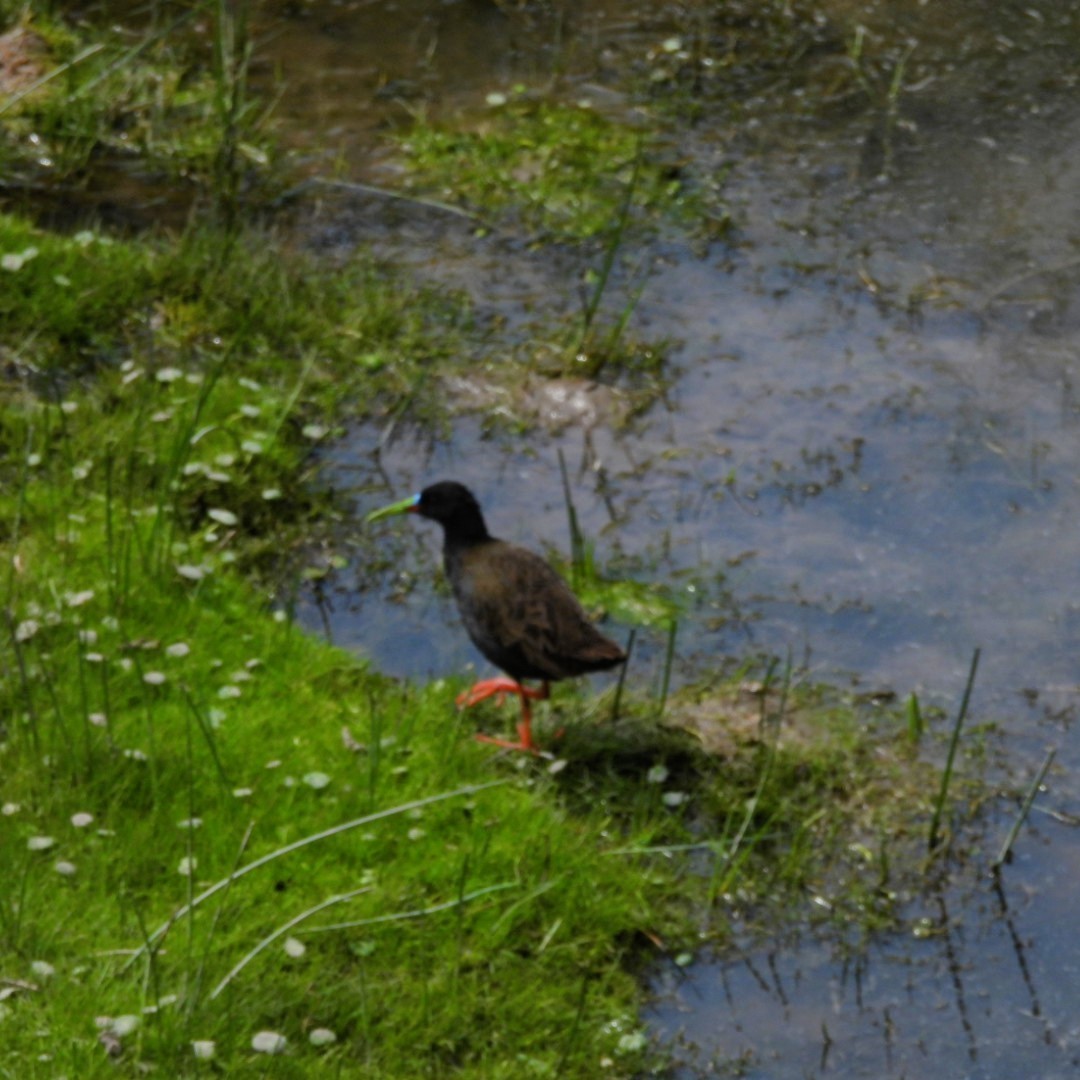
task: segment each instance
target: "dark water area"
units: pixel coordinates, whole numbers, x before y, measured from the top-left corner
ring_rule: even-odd
[[[690,612],[680,627],[678,677],[691,678],[726,657],[758,653],[794,656],[810,677],[955,704],[975,647],[983,649],[971,718],[997,724],[1012,780],[1022,788],[1052,746],[1058,757],[997,893],[981,870],[1017,812],[1013,798],[991,807],[968,866],[936,894],[911,901],[911,924],[928,932],[885,935],[860,951],[810,931],[779,943],[740,942],[741,952],[657,975],[652,1030],[678,1048],[689,1078],[734,1067],[746,1077],[1064,1077],[1080,1069],[1080,938],[1073,931],[1080,866],[1080,745],[1072,733],[1080,701],[1080,306],[1080,15],[1070,4],[822,3],[813,46],[788,70],[748,71],[739,109],[703,91],[693,123],[674,121],[659,92],[647,106],[674,137],[692,175],[728,174],[724,189],[736,228],[730,240],[704,248],[676,234],[657,237],[632,259],[649,277],[633,319],[636,334],[671,342],[669,393],[626,427],[614,429],[587,407],[555,432],[489,437],[482,415],[462,416],[438,437],[403,425],[359,426],[326,455],[323,474],[363,512],[445,476],[468,482],[487,508],[492,531],[538,549],[568,550],[558,451],[570,465],[577,512],[599,555],[684,591]],[[409,1],[261,6],[255,74],[285,84],[277,116],[302,173],[384,183],[395,166],[380,137],[417,113],[483,109],[485,94],[522,83],[616,108],[633,103],[625,81],[687,48],[730,62],[753,22],[725,24],[707,5],[532,5]],[[507,235],[477,236],[467,220],[326,187],[303,219],[306,242],[329,252],[364,243],[472,296],[478,316],[515,333],[580,305],[581,252],[531,249]],[[300,617],[395,676],[430,678],[479,662],[446,599],[432,589],[439,551],[436,531],[410,520],[381,534],[378,562],[358,562],[302,600]],[[659,648],[646,642],[631,680],[655,680]],[[894,40],[896,48],[858,53],[858,41]]]

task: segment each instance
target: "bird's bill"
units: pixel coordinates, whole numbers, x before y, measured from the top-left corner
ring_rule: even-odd
[[[365,517],[365,523],[372,523],[387,517],[408,512],[416,512],[420,499],[420,494],[415,494],[397,502],[372,512]]]

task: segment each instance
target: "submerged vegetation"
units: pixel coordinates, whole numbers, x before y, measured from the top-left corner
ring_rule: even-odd
[[[177,62],[165,26],[120,50],[87,42],[39,13],[7,23],[39,35],[50,67],[0,102],[8,174],[35,183],[28,145],[74,174],[106,149],[136,146],[152,162],[206,183],[229,213],[196,217],[182,232],[116,236],[96,224],[61,233],[9,212],[0,217],[0,844],[7,885],[0,896],[0,1075],[18,1077],[171,1075],[311,1076],[330,1070],[373,1077],[632,1077],[664,1071],[640,1024],[641,974],[655,957],[687,958],[727,939],[734,918],[760,926],[826,909],[855,937],[899,920],[898,900],[919,874],[909,837],[924,837],[932,789],[899,710],[868,708],[746,668],[693,691],[642,693],[588,700],[562,689],[541,719],[553,756],[511,760],[473,742],[450,683],[399,684],[296,628],[282,563],[340,510],[318,478],[315,451],[346,421],[380,412],[440,417],[438,383],[476,343],[469,304],[362,253],[330,266],[239,215],[241,158],[261,165],[273,156],[248,140],[262,114],[244,95],[245,42],[217,7],[217,64]],[[513,107],[519,125],[483,149],[498,160],[473,181],[487,207],[493,190],[538,230],[595,237],[630,204],[678,218],[679,185],[644,154],[640,138],[574,105]],[[599,580],[590,546],[575,533],[583,592],[627,618],[664,626],[673,650],[678,607],[668,596]],[[411,144],[431,168],[456,145],[448,135],[416,131]],[[615,195],[585,188],[597,157],[617,161]],[[552,166],[584,191],[576,206],[547,186]],[[738,721],[743,734],[721,750],[713,735]],[[557,127],[563,158],[540,139]],[[577,348],[591,350],[591,314]]]

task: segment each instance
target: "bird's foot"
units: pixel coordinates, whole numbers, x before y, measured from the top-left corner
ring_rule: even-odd
[[[493,696],[496,697],[496,705],[502,705],[507,695],[512,694],[519,696],[523,702],[528,698],[541,701],[548,697],[548,688],[546,683],[539,689],[528,688],[507,677],[497,677],[478,682],[457,697],[456,703],[459,708],[468,708]]]
[[[508,750],[530,753],[536,756],[551,756],[539,748],[531,739],[527,742],[522,739],[515,741],[481,733],[476,733],[474,737],[476,741]]]

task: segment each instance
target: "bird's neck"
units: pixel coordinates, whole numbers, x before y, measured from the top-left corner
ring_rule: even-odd
[[[493,539],[488,532],[483,519],[470,517],[466,519],[453,521],[444,526],[444,549],[448,552],[456,550],[462,550],[489,542]]]

